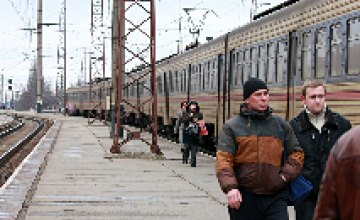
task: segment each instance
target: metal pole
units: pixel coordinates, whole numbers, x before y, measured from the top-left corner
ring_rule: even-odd
[[[66,116],[67,108],[66,110],[67,101],[66,84],[67,69],[66,66],[66,34],[66,0],[64,0],[64,95],[63,93],[64,97],[63,96],[64,100],[64,116]]]
[[[88,115],[88,124],[90,124],[90,117],[92,106],[92,53],[90,53],[89,60],[89,106],[90,104]]]
[[[123,76],[125,69],[125,64],[124,66],[125,60],[125,41],[124,37],[125,29],[125,0],[120,0],[119,9],[119,35],[118,42],[119,40],[117,51],[118,49],[118,57],[117,86],[117,95],[115,101],[115,112],[116,124],[114,133],[113,144],[110,150],[111,153],[120,153],[120,147],[118,141],[119,140],[120,126],[121,121],[120,118],[120,111],[122,92],[122,88]]]
[[[150,48],[151,56],[151,87],[153,99],[152,106],[152,141],[151,152],[153,153],[160,154],[161,152],[157,143],[157,96],[156,75],[156,22],[155,17],[156,19],[155,12],[155,0],[151,0],[151,11],[151,21],[150,38],[151,50]]]
[[[42,109],[42,0],[38,0],[38,4],[37,23],[37,64],[36,73],[37,78],[36,83],[37,81],[36,88],[36,98],[37,102],[36,103],[37,113],[41,113]]]
[[[119,0],[114,0],[113,3],[112,27],[112,68],[111,95],[111,101],[110,105],[111,119],[111,124],[110,137],[114,139],[115,121],[115,102],[117,94],[117,76],[118,62],[117,64],[118,58],[117,59],[118,53],[119,31]]]
[[[105,50],[105,36],[103,39],[103,79],[102,90],[103,96],[102,96],[104,99],[104,108],[100,109],[104,111],[104,122],[105,126],[107,123],[107,119],[108,121],[107,117],[108,109],[106,107],[107,103],[106,102],[107,95],[106,93],[105,76],[105,53],[106,55]]]

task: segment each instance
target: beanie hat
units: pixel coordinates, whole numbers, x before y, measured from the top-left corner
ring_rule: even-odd
[[[268,90],[267,86],[265,82],[259,79],[255,78],[249,78],[245,83],[243,87],[243,100],[245,100],[251,96],[251,94],[255,92],[260,89],[264,89]]]

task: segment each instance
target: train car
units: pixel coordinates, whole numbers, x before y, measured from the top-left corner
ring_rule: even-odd
[[[80,86],[74,86],[67,89],[67,111],[69,115],[76,116],[82,116],[86,117],[90,116],[94,117],[95,115],[104,118],[106,106],[106,96],[110,96],[111,81],[109,78],[101,79],[99,78],[92,81],[91,88],[90,88],[89,84],[84,85]],[[91,90],[91,98],[89,98],[90,92]]]
[[[176,115],[180,102],[186,100],[194,100],[198,102],[203,113],[209,132],[207,145],[213,149],[220,131],[226,120],[239,112],[239,107],[242,101],[242,91],[243,83],[250,77],[256,77],[265,81],[270,89],[270,104],[275,113],[288,120],[295,116],[302,108],[302,103],[299,99],[300,88],[305,80],[320,80],[325,82],[327,86],[327,105],[335,111],[340,113],[350,120],[353,125],[360,124],[360,114],[358,110],[360,106],[360,64],[357,57],[360,53],[360,2],[355,0],[300,0],[286,2],[257,16],[256,20],[232,31],[209,42],[186,51],[182,53],[157,62],[156,80],[157,84],[159,125],[163,134],[170,138]],[[150,94],[138,88],[150,87],[150,79],[145,77],[140,83],[133,84],[127,88],[125,93],[134,105],[141,100],[146,100]],[[149,104],[140,106],[146,115],[151,115]],[[133,72],[134,76],[148,70],[144,68]]]

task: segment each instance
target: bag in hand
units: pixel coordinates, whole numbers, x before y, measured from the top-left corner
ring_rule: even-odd
[[[310,182],[306,180],[303,176],[299,175],[295,180],[290,183],[289,198],[288,196],[289,201],[289,205],[297,204],[307,198],[313,188],[313,187]]]
[[[185,134],[193,136],[195,136],[199,135],[200,129],[199,125],[196,123],[190,122],[188,126],[184,129]]]
[[[297,204],[306,199],[308,195],[309,195],[313,188],[312,184],[303,177],[304,176],[299,175],[296,179],[291,182],[290,183],[289,190],[288,205],[293,206],[291,205]],[[280,123],[279,119],[275,117],[277,123],[281,133],[281,136],[283,143],[284,148],[285,146],[285,135]],[[283,150],[283,161],[285,164],[287,156],[286,155],[285,148]]]

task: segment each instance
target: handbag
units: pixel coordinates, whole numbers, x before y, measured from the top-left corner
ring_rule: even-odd
[[[185,134],[193,136],[197,136],[199,134],[200,128],[198,124],[193,122],[190,122],[188,126],[185,128],[184,129]]]
[[[306,180],[303,176],[299,175],[295,180],[290,183],[289,191],[289,195],[288,200],[289,200],[288,205],[290,202],[290,205],[297,204],[307,198],[313,188],[313,187],[310,182]]]
[[[203,121],[199,121],[200,129],[200,134],[201,136],[205,136],[209,134],[208,133],[205,123],[205,121],[201,120]]]
[[[301,175],[298,175],[296,179],[291,182],[290,181],[289,190],[288,205],[293,206],[291,205],[297,204],[307,198],[308,194],[309,195],[313,188],[312,184]],[[285,139],[285,135],[279,120],[281,120],[279,118],[275,117],[273,118],[275,118],[281,133],[281,138],[283,142],[283,148],[284,146],[283,153],[283,162],[284,164],[286,160]]]

